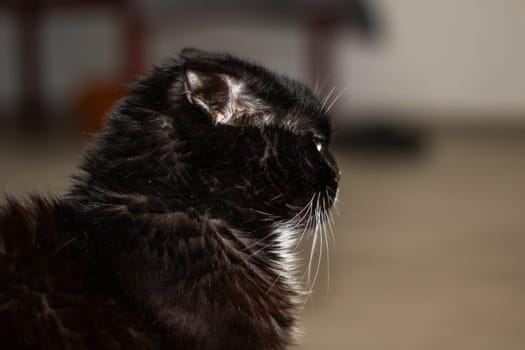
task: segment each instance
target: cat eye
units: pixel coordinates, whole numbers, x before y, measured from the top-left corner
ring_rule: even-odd
[[[321,142],[317,141],[318,142],[315,142],[316,149],[320,152],[321,152],[323,148],[323,144]]]

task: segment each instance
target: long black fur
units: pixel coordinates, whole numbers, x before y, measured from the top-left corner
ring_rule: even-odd
[[[71,191],[64,197],[51,201],[36,197],[26,202],[9,199],[0,212],[0,347],[23,349],[247,349],[283,349],[294,341],[294,331],[301,292],[289,270],[293,252],[284,240],[293,240],[310,222],[296,218],[315,195],[328,211],[336,192],[339,175],[335,162],[327,149],[330,139],[330,124],[325,111],[315,96],[304,85],[228,55],[212,54],[194,50],[184,50],[179,57],[159,67],[133,85],[129,96],[120,101],[110,113],[105,130],[88,150]]]

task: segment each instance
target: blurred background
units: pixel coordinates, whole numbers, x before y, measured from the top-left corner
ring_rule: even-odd
[[[107,109],[126,92],[126,84],[186,46],[237,54],[318,87],[321,98],[331,103],[336,132],[333,150],[343,173],[339,213],[329,259],[324,259],[314,293],[302,315],[305,330],[304,343],[297,349],[525,349],[525,39],[525,2],[521,0],[373,0],[284,1],[270,0],[0,0],[0,188],[19,195],[35,190],[51,195],[66,191],[85,142],[100,129]]]

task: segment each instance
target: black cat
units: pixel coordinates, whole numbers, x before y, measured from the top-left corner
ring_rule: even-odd
[[[231,56],[186,49],[177,58],[158,68],[132,86],[130,95],[119,102],[109,115],[105,130],[87,152],[72,190],[62,198],[48,201],[37,196],[25,202],[9,198],[0,211],[0,349],[231,349],[283,349],[293,342],[297,308],[303,292],[294,277],[294,249],[301,232],[321,224],[333,203],[338,184],[339,171],[328,149],[331,130],[326,110],[308,88],[297,82]]]

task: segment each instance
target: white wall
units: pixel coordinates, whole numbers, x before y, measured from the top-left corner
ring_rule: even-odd
[[[269,68],[286,74],[292,77],[302,79],[306,76],[307,68],[303,53],[305,48],[303,27],[295,23],[282,22],[272,26],[267,20],[258,20],[242,19],[239,15],[235,21],[215,21],[211,18],[203,18],[199,21],[193,20],[164,21],[151,28],[151,39],[149,43],[150,61],[159,62],[175,54],[185,47],[194,47],[206,50],[231,53],[241,57],[251,59],[264,65]]]
[[[45,19],[43,24],[42,39],[44,43],[42,64],[44,75],[43,79],[46,85],[45,98],[53,106],[59,107],[62,103],[72,100],[83,84],[105,79],[111,79],[116,73],[121,71],[119,65],[122,53],[119,44],[119,26],[110,10],[102,7],[91,9],[84,9],[80,11],[54,11]]]
[[[525,118],[525,0],[443,0],[437,1],[423,0],[383,0],[377,2],[386,21],[387,36],[381,46],[371,47],[358,43],[350,45],[342,44],[340,50],[340,66],[347,66],[342,81],[349,81],[351,85],[350,98],[346,100],[346,106],[381,109],[387,107],[421,113],[422,118],[432,114],[450,116],[456,118]],[[497,112],[509,112],[505,116]]]
[[[119,27],[109,9],[102,7],[91,9],[83,9],[79,11],[53,11],[43,19],[40,34],[43,45],[40,64],[43,72],[44,96],[50,107],[55,110],[67,109],[85,80],[94,81],[112,76],[119,68],[119,56],[122,52],[119,48]],[[14,109],[19,91],[18,80],[18,64],[16,54],[16,30],[14,18],[6,13],[0,13],[0,105],[2,109]],[[0,114],[0,119],[10,114]]]

